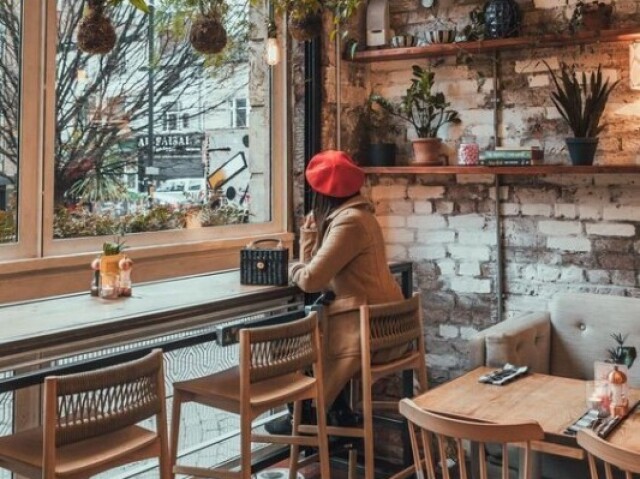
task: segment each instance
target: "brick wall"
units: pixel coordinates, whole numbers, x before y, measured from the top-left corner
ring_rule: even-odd
[[[468,369],[467,338],[497,321],[496,259],[497,249],[495,194],[500,194],[501,241],[504,258],[505,316],[546,308],[549,298],[562,291],[587,291],[604,294],[640,296],[638,280],[640,238],[637,227],[640,220],[640,176],[606,175],[531,177],[506,177],[496,193],[493,176],[471,176],[410,175],[369,177],[365,193],[371,196],[386,237],[389,257],[415,261],[416,287],[420,288],[425,308],[428,361],[432,378],[447,379]],[[629,90],[628,44],[604,44],[560,49],[534,49],[502,53],[498,63],[501,84],[498,141],[505,145],[541,145],[548,163],[569,163],[563,139],[569,133],[549,99],[549,79],[543,59],[553,67],[561,61],[576,63],[578,69],[588,71],[602,64],[606,77],[622,80],[610,99],[604,116],[608,126],[601,136],[596,161],[602,164],[637,163],[640,140],[640,93]],[[412,64],[427,65],[427,61],[397,61],[367,65],[342,64],[340,105],[336,103],[334,46],[326,43],[324,62],[325,94],[323,135],[325,148],[336,146],[335,113],[338,106],[342,111],[341,147],[362,158],[362,133],[360,117],[364,101],[372,90],[397,100],[409,84]],[[460,113],[463,124],[441,131],[451,163],[462,135],[474,134],[483,149],[495,144],[493,124],[493,87],[494,59],[486,55],[463,56],[449,58],[435,66],[437,86]],[[468,22],[468,12],[484,2],[463,0],[439,0],[435,9],[424,9],[416,0],[390,0],[393,29],[420,35],[440,17],[462,26]],[[571,14],[575,1],[537,0],[520,3],[525,13],[524,33],[561,32]],[[615,26],[640,25],[640,1],[618,0],[615,4]],[[410,161],[412,131],[406,131],[397,138],[401,164]]]

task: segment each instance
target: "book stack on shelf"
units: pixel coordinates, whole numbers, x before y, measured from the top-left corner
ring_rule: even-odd
[[[504,147],[499,147],[494,150],[488,150],[480,153],[479,162],[479,166],[526,166],[542,164],[543,158],[543,150],[537,147],[518,148]]]

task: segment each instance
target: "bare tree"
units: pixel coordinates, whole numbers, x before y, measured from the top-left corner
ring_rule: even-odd
[[[237,66],[246,61],[246,40],[248,36],[248,9],[234,9],[234,17],[227,19],[231,41],[222,58],[212,59],[195,54],[186,39],[170,25],[171,12],[158,11],[155,24],[150,27],[149,18],[127,4],[111,9],[109,13],[118,34],[116,45],[108,55],[92,56],[80,51],[74,41],[77,26],[83,15],[86,0],[60,0],[59,4],[56,67],[56,87],[55,187],[54,192],[56,202],[62,201],[74,185],[89,173],[117,177],[126,164],[138,162],[134,152],[113,155],[124,138],[147,131],[150,107],[154,109],[154,116],[159,119],[178,102],[195,116],[216,108],[227,99],[203,108],[189,91],[196,85],[212,90],[222,81],[230,78]],[[16,101],[19,96],[21,35],[20,2],[1,1],[0,9],[0,39],[5,50],[0,61],[0,154],[17,167],[19,106]],[[149,28],[153,28],[153,53],[149,62],[148,40]],[[14,168],[0,173],[14,184],[18,176],[10,173]],[[153,98],[149,98],[148,77],[153,77]],[[247,84],[239,84],[236,91],[245,88]]]

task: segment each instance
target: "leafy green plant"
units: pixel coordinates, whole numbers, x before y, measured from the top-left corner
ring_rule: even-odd
[[[621,333],[615,333],[610,335],[618,345],[607,350],[612,361],[616,364],[623,364],[630,368],[633,364],[637,356],[637,352],[635,347],[624,345],[628,335],[623,336]]]
[[[367,139],[369,144],[380,143],[394,143],[397,136],[401,131],[400,127],[395,123],[389,110],[382,108],[372,94],[364,106],[362,114],[362,121]]]
[[[104,242],[102,247],[104,256],[112,256],[120,254],[126,248],[124,239],[118,235],[113,241]]]
[[[620,80],[611,83],[603,79],[601,65],[589,75],[583,72],[580,76],[574,69],[562,61],[559,73],[554,72],[549,65],[545,62],[556,90],[550,94],[552,101],[562,117],[573,132],[576,138],[595,138],[607,125],[600,123],[609,96]]]
[[[0,210],[0,243],[3,243],[13,241],[16,233],[15,226],[14,214],[9,211]]]
[[[449,108],[451,103],[447,102],[443,92],[432,93],[435,75],[430,69],[426,70],[414,64],[412,83],[399,103],[394,103],[377,94],[372,94],[370,100],[391,114],[409,123],[414,127],[419,138],[436,138],[439,130],[443,126],[450,123],[456,124],[461,122],[457,111]]]
[[[321,14],[324,9],[332,13],[333,23],[334,28],[330,31],[330,38],[333,40],[338,33],[345,39],[348,34],[348,30],[344,28],[349,19],[352,18],[362,2],[362,0],[330,0],[326,1],[316,0],[273,0],[272,3],[276,14],[281,15],[287,13],[292,21],[299,22],[308,17]]]

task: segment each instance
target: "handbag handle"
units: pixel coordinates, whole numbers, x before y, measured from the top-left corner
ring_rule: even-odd
[[[248,249],[256,249],[258,244],[263,244],[269,242],[273,242],[277,243],[276,248],[277,249],[284,249],[284,244],[283,246],[282,240],[274,239],[270,239],[265,239],[257,240],[250,242],[247,246]]]

